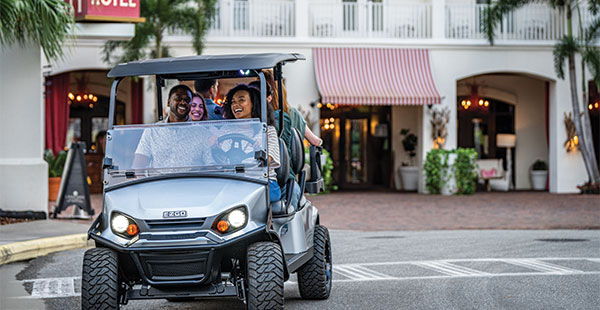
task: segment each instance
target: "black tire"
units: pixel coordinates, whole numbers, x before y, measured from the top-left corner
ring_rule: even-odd
[[[258,242],[249,246],[247,252],[247,272],[246,279],[247,285],[246,304],[248,309],[252,310],[263,309],[283,309],[284,301],[284,273],[283,258],[280,246],[276,243],[272,242]]]
[[[323,226],[318,225],[315,227],[313,251],[313,257],[297,270],[298,280],[298,285],[301,297],[304,299],[327,299],[330,295],[332,284],[332,262],[331,247],[328,230]]]
[[[118,268],[118,260],[116,252],[112,250],[104,248],[94,248],[86,251],[84,256],[82,276],[82,280],[81,301],[83,310],[100,310],[119,309],[119,291]]]

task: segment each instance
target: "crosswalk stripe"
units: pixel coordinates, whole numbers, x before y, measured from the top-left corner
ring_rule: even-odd
[[[434,262],[422,262],[413,264],[430,270],[431,270],[450,276],[456,276],[467,275],[463,272],[461,272],[456,270],[452,268],[449,268],[442,265],[439,265]]]
[[[349,266],[345,266],[348,268],[354,271],[365,275],[369,278],[376,279],[382,279],[393,278],[393,277],[377,272],[360,265],[353,265]]]
[[[31,297],[36,298],[49,298],[70,297],[80,295],[75,292],[74,278],[56,278],[52,279],[38,279],[33,282]]]
[[[534,259],[510,259],[504,261],[506,262],[515,265],[535,270],[548,273],[562,273],[560,274],[569,273],[581,273],[582,271],[569,268]]]

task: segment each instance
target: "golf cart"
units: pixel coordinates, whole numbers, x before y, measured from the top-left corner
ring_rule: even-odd
[[[275,79],[281,89],[282,65],[304,59],[300,54],[254,54],[248,55],[199,56],[148,60],[119,64],[107,74],[114,79],[111,89],[109,124],[104,162],[103,209],[87,233],[97,247],[87,250],[84,256],[82,276],[82,309],[117,309],[130,300],[145,299],[164,299],[176,301],[222,297],[237,297],[250,309],[283,309],[283,286],[293,272],[297,272],[300,295],[306,299],[325,299],[329,297],[332,283],[331,247],[328,230],[320,224],[318,209],[303,197],[296,206],[291,204],[292,186],[299,186],[302,193],[317,193],[323,190],[319,147],[310,147],[309,169],[304,169],[304,147],[299,131],[292,129],[289,146],[280,138],[281,166],[276,170],[279,186],[288,188],[279,201],[270,204],[268,182],[266,81],[261,69],[273,69]],[[123,125],[114,125],[115,104],[119,82],[125,77],[155,76],[157,111],[162,111],[162,89],[166,84],[201,79],[259,79],[261,91],[261,118],[230,120]],[[150,150],[151,158],[140,165],[136,158],[141,149]],[[280,117],[279,136],[284,128]],[[290,169],[294,172],[295,180],[290,177]]]

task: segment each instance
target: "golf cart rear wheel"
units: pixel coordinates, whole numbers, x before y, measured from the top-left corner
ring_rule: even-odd
[[[246,305],[248,310],[263,309],[283,309],[284,299],[284,273],[283,258],[280,246],[276,243],[272,242],[258,242],[249,246],[247,252],[247,293],[246,297],[247,301]]]
[[[315,227],[313,251],[313,257],[300,268],[297,273],[298,277],[298,283],[300,294],[303,299],[327,299],[330,294],[332,283],[332,261],[330,240],[328,231],[326,227],[319,225]]]
[[[116,252],[110,249],[102,248],[94,248],[86,251],[84,257],[82,275],[82,285],[81,298],[83,310],[98,310],[119,309],[119,292],[118,269],[118,260]]]

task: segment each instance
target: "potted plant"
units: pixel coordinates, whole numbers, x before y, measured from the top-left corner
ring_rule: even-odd
[[[546,189],[547,177],[548,171],[546,162],[538,159],[534,163],[530,171],[530,177],[533,190],[542,191]]]
[[[400,134],[404,136],[404,139],[402,140],[402,144],[405,151],[409,156],[409,162],[403,162],[401,167],[399,168],[400,178],[401,176],[403,190],[408,191],[416,191],[418,187],[418,175],[419,171],[418,167],[414,163],[414,158],[416,155],[416,149],[418,142],[418,137],[414,134],[409,131],[411,130],[406,128],[401,130]]]
[[[48,164],[48,182],[49,200],[54,202],[57,198],[59,189],[60,188],[61,178],[65,163],[67,155],[66,151],[60,151],[55,157],[52,151],[49,149],[44,152],[44,159]]]

